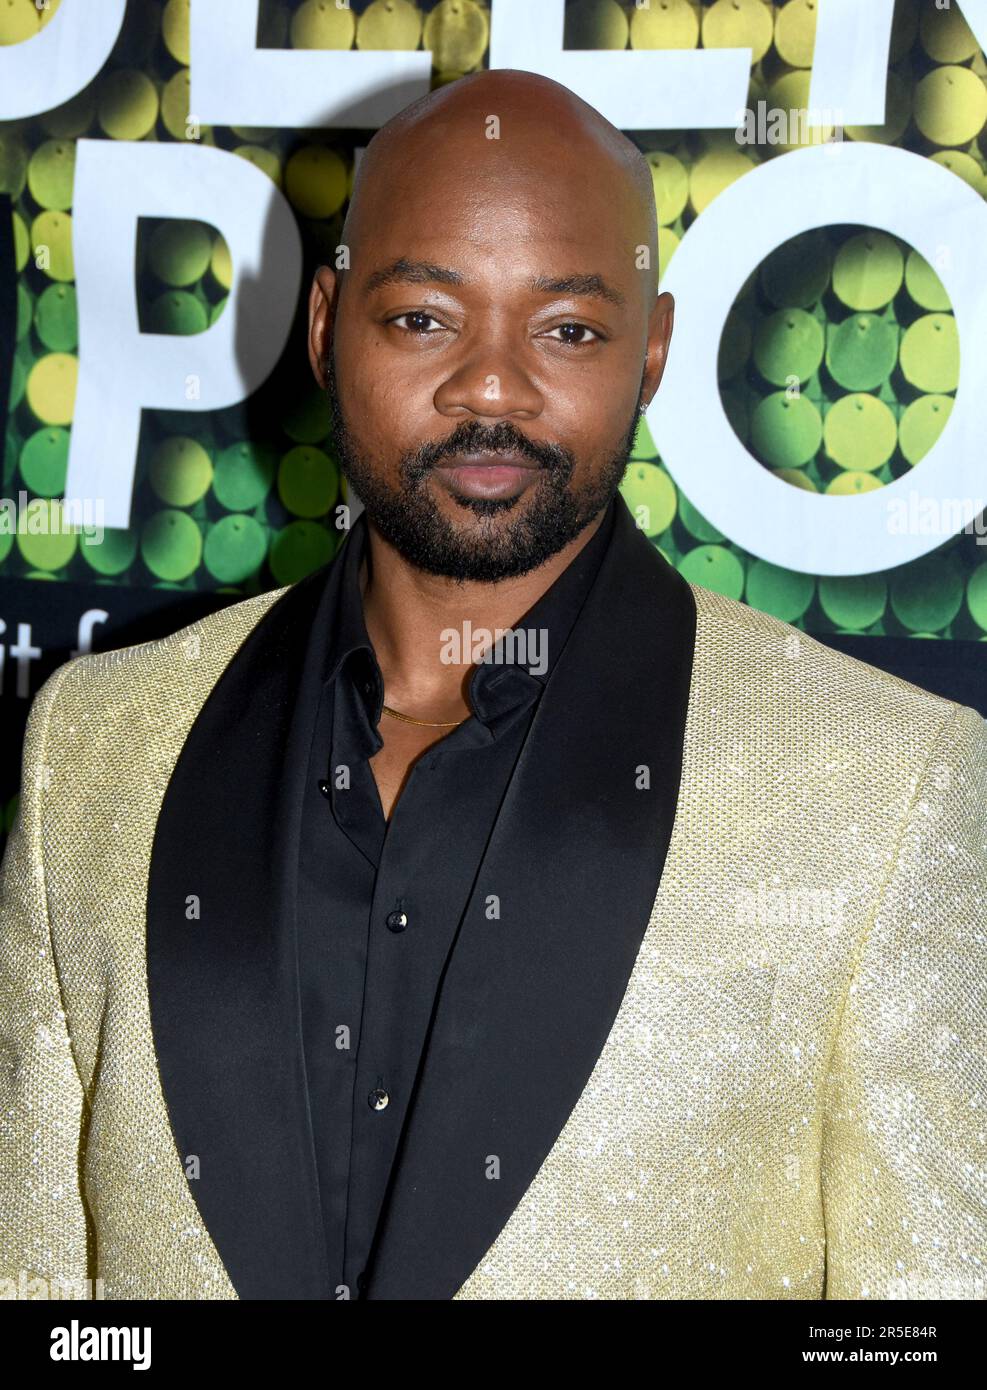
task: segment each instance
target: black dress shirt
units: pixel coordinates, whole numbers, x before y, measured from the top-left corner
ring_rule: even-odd
[[[384,693],[382,677],[364,623],[359,578],[366,545],[366,516],[356,520],[332,568],[306,654],[303,681],[321,683],[301,815],[297,916],[303,1043],[327,1256],[337,1298],[358,1298],[364,1288],[390,1180],[400,1163],[400,1142],[427,1045],[431,1018],[473,883],[546,682],[587,598],[612,535],[616,503],[612,503],[590,541],[515,628],[528,644],[498,643],[503,660],[478,663],[469,685],[470,716],[415,761],[388,822],[368,759],[383,745],[378,729]],[[496,899],[484,905],[488,917],[497,917]]]

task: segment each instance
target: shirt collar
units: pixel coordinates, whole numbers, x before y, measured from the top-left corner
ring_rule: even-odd
[[[334,591],[333,601],[329,606],[329,628],[322,674],[325,681],[333,680],[342,663],[353,651],[365,648],[370,655],[374,652],[364,623],[360,583],[360,571],[366,548],[367,526],[365,513],[361,512],[350,528],[333,563],[330,584]]]
[[[485,653],[486,659],[478,663],[470,682],[469,699],[475,714],[488,727],[522,701],[529,702],[547,682],[587,598],[613,536],[617,499],[610,503],[594,535],[528,612]],[[357,685],[374,725],[379,721],[383,699],[383,682],[363,616],[360,572],[367,546],[367,515],[362,511],[351,527],[333,564],[332,599],[328,607],[328,630],[322,676],[328,684],[344,668]],[[459,639],[465,645],[486,646],[492,634],[464,628]]]
[[[478,664],[470,683],[470,701],[478,717],[487,720],[518,697],[522,681],[545,686],[575,625],[612,538],[615,504],[611,502],[593,536],[547,590],[518,622],[485,653],[485,659]]]

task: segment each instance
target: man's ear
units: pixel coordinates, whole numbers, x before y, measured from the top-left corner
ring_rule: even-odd
[[[669,344],[672,334],[674,322],[674,298],[669,292],[663,292],[657,296],[649,320],[649,332],[642,392],[645,404],[649,404],[659,387],[666,363]]]
[[[308,355],[313,374],[321,389],[326,390],[328,383],[328,355],[336,304],[337,274],[331,266],[323,265],[316,270],[310,290],[309,305]]]

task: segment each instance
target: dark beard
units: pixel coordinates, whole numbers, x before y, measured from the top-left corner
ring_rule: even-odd
[[[576,494],[567,489],[576,463],[571,452],[558,445],[548,445],[529,440],[508,420],[487,427],[474,418],[463,422],[440,444],[424,444],[401,458],[399,465],[400,490],[391,490],[354,446],[341,413],[333,353],[330,347],[327,390],[336,451],[343,474],[363,504],[368,519],[409,564],[425,572],[461,581],[496,582],[527,573],[546,562],[574,540],[615,496],[626,468],[638,428],[641,391],[634,415],[601,473]],[[437,508],[424,483],[430,471],[445,456],[482,450],[514,450],[534,460],[543,471],[530,506],[501,529],[481,527],[471,535],[460,535]],[[457,498],[457,503],[481,519],[509,512],[521,501],[517,498]]]

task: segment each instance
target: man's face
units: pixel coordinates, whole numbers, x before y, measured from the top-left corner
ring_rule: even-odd
[[[617,491],[634,438],[642,399],[657,386],[671,323],[670,309],[651,315],[654,272],[638,266],[639,218],[607,188],[540,177],[536,163],[520,181],[515,163],[491,155],[474,174],[444,151],[389,181],[387,211],[374,216],[372,236],[362,228],[323,354],[340,464],[376,528],[416,568],[457,579],[494,581],[526,573],[556,554],[592,521]]]

